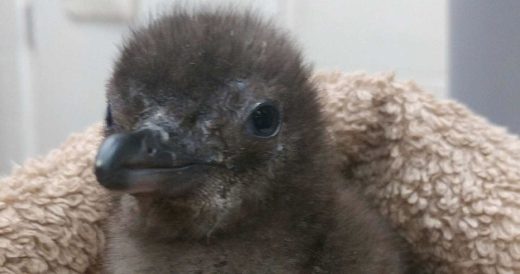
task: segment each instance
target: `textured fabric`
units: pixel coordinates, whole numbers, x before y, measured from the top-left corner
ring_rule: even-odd
[[[369,76],[361,74],[322,73],[314,78],[321,91],[325,113],[330,124],[328,129],[337,144],[337,150],[342,156],[344,172],[350,183],[364,187],[367,196],[391,222],[412,246],[415,258],[425,269],[439,273],[520,273],[520,143],[517,137],[510,135],[503,129],[495,127],[457,103],[437,100],[411,83],[397,83],[391,75]],[[96,263],[104,244],[103,224],[109,208],[109,195],[96,184],[92,170],[93,158],[101,138],[99,125],[95,125],[83,133],[71,137],[65,144],[42,159],[30,160],[13,172],[11,176],[0,180],[0,273],[80,273],[86,271],[95,272]]]
[[[350,181],[365,187],[369,199],[377,204],[380,210],[412,245],[415,254],[425,267],[438,273],[520,273],[520,142],[517,137],[509,134],[502,128],[495,127],[456,102],[438,100],[412,83],[396,83],[392,75],[370,76],[361,74],[351,75],[334,73],[315,76],[320,84],[327,114],[331,123],[329,128],[343,157],[345,172],[350,177]]]
[[[96,150],[101,138],[99,125],[95,125],[82,134],[72,136],[60,148],[49,153],[46,157],[27,161],[22,167],[15,169],[9,177],[0,180],[0,273],[83,273],[90,265],[94,266],[105,241],[101,223],[106,218],[109,200],[106,192],[100,188],[92,172],[93,160]]]

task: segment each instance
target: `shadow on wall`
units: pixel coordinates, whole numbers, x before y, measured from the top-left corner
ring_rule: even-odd
[[[464,103],[477,112],[487,117],[493,122],[506,126],[514,133],[520,134],[520,9],[520,1],[516,0],[489,1],[484,0],[458,0],[450,2],[450,41],[449,45],[450,69],[450,92],[453,97]]]

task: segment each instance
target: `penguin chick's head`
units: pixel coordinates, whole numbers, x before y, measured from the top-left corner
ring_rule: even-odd
[[[146,27],[134,30],[130,38],[125,42],[108,86],[108,105],[106,117],[106,139],[100,147],[96,160],[96,175],[100,183],[108,189],[130,193],[142,201],[146,200],[147,224],[151,226],[167,226],[171,235],[185,233],[189,236],[200,237],[236,224],[240,216],[267,205],[279,195],[285,195],[298,178],[315,169],[324,131],[314,88],[309,80],[310,69],[302,63],[301,55],[284,33],[249,13],[213,11],[195,13],[177,12],[156,20]]]

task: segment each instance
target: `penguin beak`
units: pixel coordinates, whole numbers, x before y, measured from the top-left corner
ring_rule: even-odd
[[[95,174],[99,183],[108,189],[133,193],[159,192],[169,195],[180,195],[187,192],[201,182],[201,178],[210,164],[206,162],[187,157],[181,151],[177,151],[167,144],[164,136],[157,130],[146,129],[130,133],[114,134],[106,138],[99,148],[95,163]]]

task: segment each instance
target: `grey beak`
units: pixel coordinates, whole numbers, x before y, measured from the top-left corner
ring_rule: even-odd
[[[193,185],[193,180],[189,176],[194,167],[204,166],[204,162],[198,161],[192,158],[178,155],[183,155],[181,151],[174,152],[173,148],[163,142],[159,132],[147,129],[129,133],[115,134],[108,137],[101,145],[98,151],[95,162],[95,174],[99,183],[108,189],[135,193],[157,191],[165,189],[176,192],[181,192],[189,188]]]

